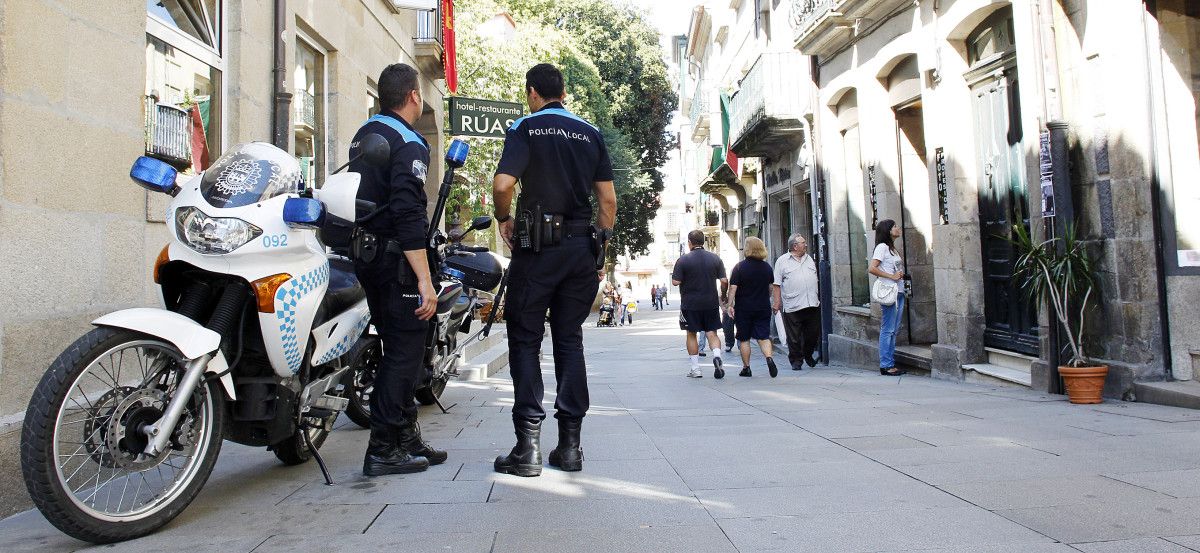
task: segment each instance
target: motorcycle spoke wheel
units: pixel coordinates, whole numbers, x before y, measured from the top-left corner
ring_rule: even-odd
[[[196,440],[197,436],[209,436],[213,418],[211,401],[204,397],[194,397],[185,410],[168,450],[152,458],[142,452],[149,440],[140,429],[157,421],[164,411],[181,373],[180,354],[168,345],[151,341],[140,341],[119,345],[100,355],[82,371],[68,391],[54,428],[54,452],[59,482],[77,507],[95,518],[119,520],[136,519],[156,511],[159,506],[172,500],[195,471],[209,440]]]
[[[68,348],[47,371],[31,399],[22,434],[22,470],[32,499],[50,522],[71,536],[98,544],[140,537],[167,523],[191,502],[209,476],[220,449],[223,399],[213,383],[199,385],[186,405],[164,451],[152,457],[143,453],[151,438],[142,430],[159,420],[174,394],[183,371],[182,356],[171,344],[130,330],[95,329]]]

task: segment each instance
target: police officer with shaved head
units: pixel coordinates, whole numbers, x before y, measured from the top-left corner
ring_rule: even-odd
[[[382,110],[363,125],[352,141],[350,156],[355,159],[360,139],[371,133],[382,135],[391,147],[390,163],[382,167],[361,160],[352,162],[349,169],[362,175],[357,198],[377,206],[369,212],[359,211],[351,247],[356,273],[364,288],[374,324],[382,341],[382,357],[377,368],[370,400],[370,435],[362,472],[367,476],[418,472],[445,461],[448,455],[423,442],[418,424],[414,391],[423,374],[422,365],[430,319],[436,311],[436,297],[427,256],[427,199],[424,187],[429,158],[429,144],[412,126],[424,111],[416,69],[398,62],[385,68],[377,81]]]
[[[539,64],[526,73],[525,91],[531,114],[516,121],[508,130],[493,185],[495,213],[502,236],[513,252],[505,308],[509,347],[509,359],[515,397],[512,413],[517,441],[511,452],[494,460],[496,472],[526,476],[541,475],[540,426],[546,414],[542,406],[544,390],[540,366],[540,355],[548,308],[557,386],[555,407],[559,433],[558,445],[549,455],[549,464],[567,472],[582,470],[583,456],[580,440],[582,420],[590,406],[583,349],[582,324],[590,312],[597,293],[607,245],[615,221],[616,200],[611,163],[601,131],[563,106],[564,80],[560,71],[551,64]],[[599,213],[594,215],[590,198],[594,193]],[[519,182],[520,194],[514,208],[513,197]]]

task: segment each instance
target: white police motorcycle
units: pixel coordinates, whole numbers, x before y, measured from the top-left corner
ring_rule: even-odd
[[[271,449],[284,464],[300,464],[315,456],[328,482],[329,477],[317,451],[348,402],[341,378],[349,369],[347,355],[365,332],[371,316],[350,262],[329,257],[318,233],[344,234],[353,226],[359,177],[357,173],[332,174],[319,190],[305,189],[296,159],[267,143],[247,143],[234,148],[201,174],[177,186],[175,169],[160,161],[144,157],[134,163],[130,176],[144,188],[174,196],[168,212],[173,237],[154,263],[153,276],[160,289],[164,307],[127,309],[99,317],[94,328],[67,348],[47,370],[29,402],[21,439],[22,470],[31,498],[50,522],[72,537],[95,543],[122,541],[149,534],[173,519],[194,499],[213,469],[223,440]],[[361,158],[371,163],[387,163],[389,149],[385,138],[370,134],[358,143]],[[455,141],[447,155],[447,181],[467,157],[466,144]]]

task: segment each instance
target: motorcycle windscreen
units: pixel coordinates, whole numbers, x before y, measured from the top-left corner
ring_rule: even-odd
[[[299,193],[303,187],[298,161],[284,151],[270,144],[259,142],[236,145],[204,172],[199,189],[204,199],[211,205],[218,208],[232,208],[244,206],[267,200],[279,195]]]

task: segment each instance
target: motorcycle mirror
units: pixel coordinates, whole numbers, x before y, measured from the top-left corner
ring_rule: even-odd
[[[391,149],[390,145],[385,138],[375,132],[362,137],[359,141],[360,155],[369,163],[378,167],[384,167],[390,162]]]
[[[455,169],[460,168],[464,165],[469,153],[469,145],[462,140],[454,139],[450,145],[445,156],[445,160],[448,166]]]
[[[352,157],[344,164],[330,174],[336,174],[342,171],[355,161],[362,159],[377,167],[386,167],[390,159],[391,147],[387,140],[377,133],[369,133],[351,144],[351,150],[358,149],[358,153]]]
[[[319,228],[324,218],[325,212],[324,207],[319,200],[308,198],[288,198],[285,202],[283,208],[283,219],[289,226],[297,228]]]
[[[140,156],[134,163],[130,171],[130,178],[140,186],[148,190],[172,195],[176,188],[177,170],[166,162],[145,156]]]
[[[475,217],[468,229],[468,232],[485,229],[491,227],[493,220],[491,216],[483,216]]]

